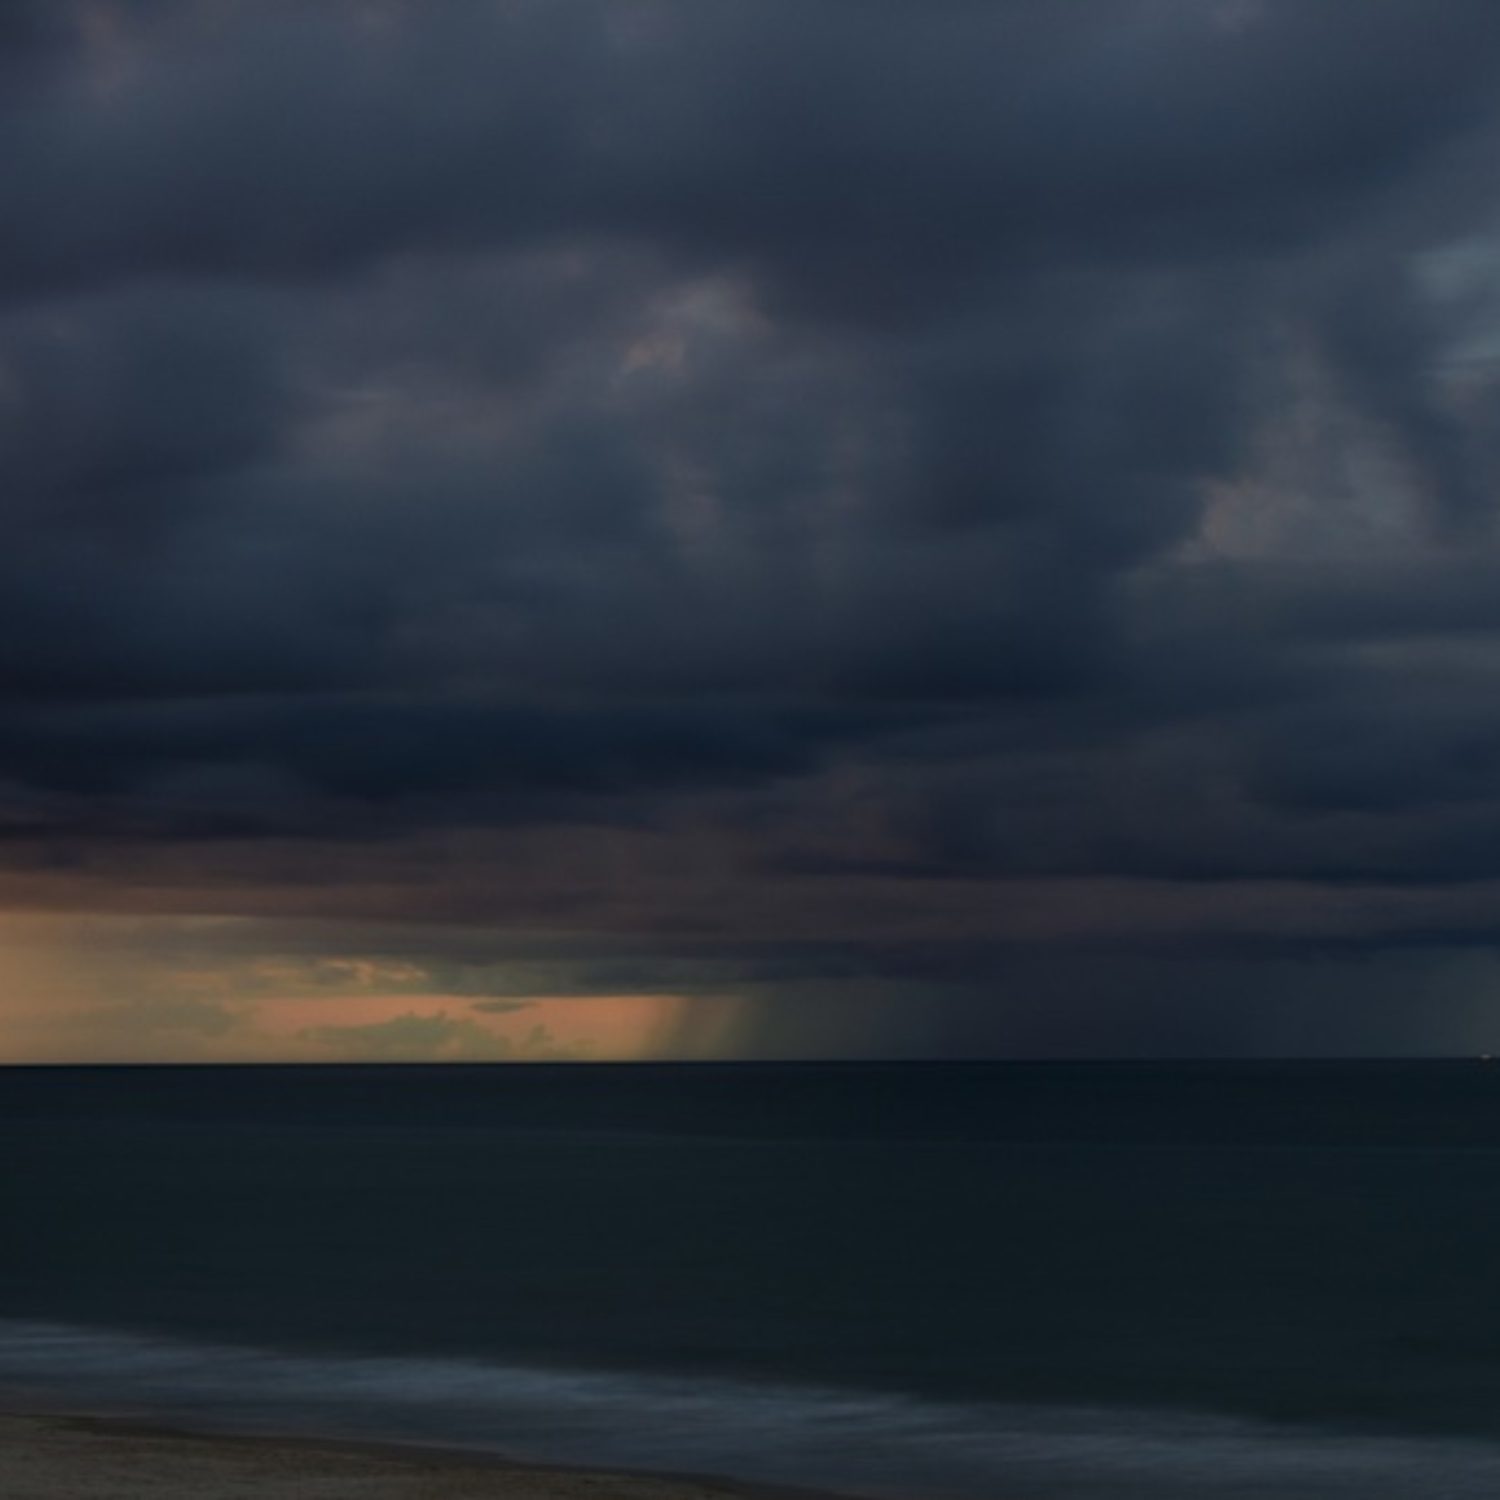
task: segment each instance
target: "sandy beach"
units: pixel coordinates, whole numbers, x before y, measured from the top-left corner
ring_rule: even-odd
[[[7,1500],[748,1500],[749,1488],[711,1481],[530,1467],[440,1451],[263,1437],[225,1436],[160,1431],[97,1418],[0,1415],[0,1494]]]

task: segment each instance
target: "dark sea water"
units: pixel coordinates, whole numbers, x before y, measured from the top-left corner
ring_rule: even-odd
[[[192,1422],[478,1444],[521,1457],[711,1472],[925,1500],[1142,1500],[1500,1496],[1500,1063],[1392,1063],[0,1070],[0,1390],[13,1406],[118,1409]]]

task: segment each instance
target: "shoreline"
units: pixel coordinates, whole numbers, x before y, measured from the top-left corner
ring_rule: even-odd
[[[8,1500],[232,1500],[264,1487],[267,1500],[345,1500],[356,1485],[362,1500],[852,1500],[834,1492],[750,1483],[721,1476],[598,1468],[517,1460],[494,1451],[410,1442],[202,1428],[154,1422],[149,1417],[29,1408],[0,1408],[0,1488]]]

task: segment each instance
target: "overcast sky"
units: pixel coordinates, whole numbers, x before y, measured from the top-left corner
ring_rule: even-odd
[[[1500,5],[1484,0],[3,0],[0,37],[0,1058],[1500,1053],[1500,384]]]

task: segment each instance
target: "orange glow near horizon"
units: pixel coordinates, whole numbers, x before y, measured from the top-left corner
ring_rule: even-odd
[[[255,1022],[268,1043],[280,1043],[301,1055],[309,1048],[326,1056],[340,1053],[340,1031],[362,1040],[387,1035],[399,1049],[401,1023],[428,1022],[434,1031],[446,1024],[451,1039],[434,1047],[434,1056],[458,1059],[483,1056],[486,1036],[493,1039],[495,1055],[524,1059],[630,1060],[643,1055],[674,1021],[683,997],[668,995],[541,996],[492,1002],[469,995],[435,994],[373,994],[332,998],[300,995],[267,998],[255,1004]]]
[[[329,997],[284,996],[246,1002],[223,1025],[199,1026],[186,1011],[181,1022],[169,1011],[164,1024],[147,1012],[140,1036],[130,1036],[131,1006],[63,1007],[47,1012],[0,1005],[0,1063],[181,1062],[534,1061],[628,1061],[655,1057],[671,1036],[687,998],[669,995],[549,997],[491,1003],[470,996],[397,994]]]
[[[290,958],[246,952],[240,933],[222,955],[214,952],[213,932],[194,928],[192,944],[183,943],[181,927],[85,917],[0,915],[0,1064],[423,1061],[628,1061],[670,1056],[690,1029],[700,1050],[705,1027],[683,1025],[689,1010],[701,1003],[729,1020],[734,1003],[679,994],[486,994],[482,985],[460,991],[437,986],[421,963],[349,954]],[[497,964],[499,979],[516,979]]]

